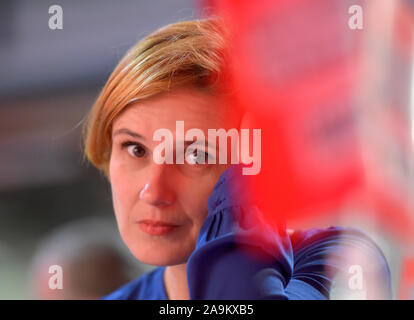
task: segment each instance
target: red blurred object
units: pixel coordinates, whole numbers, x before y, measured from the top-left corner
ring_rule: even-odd
[[[385,117],[393,126],[384,126],[380,115],[372,121],[378,131],[391,139],[390,145],[381,145],[379,149],[386,150],[391,145],[400,144],[402,135],[410,132],[410,128],[402,126],[398,119],[398,110],[409,110],[410,104],[402,99],[411,96],[411,88],[406,91],[399,90],[399,84],[410,85],[411,81],[406,75],[390,72],[389,65],[401,62],[408,57],[408,66],[401,70],[411,70],[413,62],[412,41],[414,37],[413,19],[408,8],[399,1],[393,2],[395,13],[383,8],[388,4],[363,5],[363,1],[353,0],[212,0],[201,2],[215,14],[222,16],[231,37],[230,52],[231,61],[226,72],[237,93],[235,105],[255,115],[257,127],[262,129],[262,171],[256,178],[254,192],[263,199],[266,218],[272,222],[283,220],[295,222],[312,218],[333,216],[344,202],[353,199],[365,214],[379,214],[381,222],[403,241],[412,241],[414,225],[413,203],[409,186],[393,181],[394,177],[383,174],[390,165],[400,171],[401,162],[386,163],[370,144],[375,144],[375,135],[365,141],[361,137],[361,123],[371,131],[370,119],[361,116],[365,111],[370,117],[371,107],[379,102],[373,100],[366,103],[365,98],[374,92],[380,97],[397,97],[392,101],[378,101],[390,107]],[[351,15],[347,12],[352,5],[360,5],[366,11],[371,11],[370,28],[381,30],[385,24],[380,14],[394,15],[389,38],[379,32],[352,29],[347,25]],[[367,77],[364,63],[370,64],[371,56],[381,56],[373,63]],[[380,60],[390,56],[384,50],[392,50],[395,54],[388,60]],[[373,40],[381,44],[373,50],[369,45]],[[400,120],[406,121],[408,116],[405,111],[400,114]],[[405,161],[412,161],[411,154],[401,155]],[[368,80],[373,82],[374,90],[367,85]],[[394,135],[393,128],[399,129],[400,135]],[[382,78],[385,84],[378,84],[377,78]],[[378,161],[366,162],[371,157]]]
[[[398,297],[402,300],[414,300],[414,257],[412,256],[406,256],[403,261],[401,276],[400,281],[400,297]]]
[[[347,28],[348,19],[347,10],[342,0],[325,0],[235,1],[210,1],[218,14],[224,17],[230,31],[232,40],[230,52],[232,63],[229,68],[234,86],[240,88],[238,99],[239,106],[255,115],[258,124],[262,131],[262,172],[258,175],[255,190],[259,196],[265,199],[264,207],[268,219],[274,221],[283,218],[290,221],[310,216],[325,214],[342,200],[345,194],[360,184],[362,179],[362,167],[356,134],[356,122],[352,96],[358,71],[356,45],[359,37]]]

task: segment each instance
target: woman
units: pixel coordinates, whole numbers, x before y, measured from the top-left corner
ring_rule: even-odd
[[[223,53],[227,40],[219,22],[211,19],[176,23],[157,30],[130,49],[117,66],[100,94],[90,113],[85,132],[85,152],[89,160],[106,175],[111,186],[114,209],[121,237],[132,253],[141,262],[158,266],[155,270],[127,284],[104,298],[112,299],[329,299],[330,286],[335,276],[341,272],[343,250],[353,248],[365,256],[369,256],[372,274],[383,276],[380,298],[388,298],[390,293],[389,270],[384,257],[376,245],[362,233],[353,229],[333,228],[290,233],[281,228],[273,228],[261,222],[261,214],[245,190],[240,166],[232,166],[228,163],[216,163],[220,152],[224,150],[208,141],[199,144],[194,149],[193,140],[178,141],[177,121],[183,121],[186,129],[197,129],[207,137],[209,129],[223,129],[240,128],[243,117],[237,116],[225,100],[231,95],[226,89],[221,72],[226,59]],[[154,139],[154,134],[159,128],[174,133],[174,163],[161,163],[158,158],[167,157],[167,148],[160,154],[160,141]]]

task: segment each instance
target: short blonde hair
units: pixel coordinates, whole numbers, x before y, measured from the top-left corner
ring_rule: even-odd
[[[157,30],[146,37],[130,48],[113,71],[90,111],[83,130],[84,156],[109,179],[108,169],[112,144],[111,132],[114,119],[129,105],[133,102],[149,98],[166,91],[179,87],[190,87],[211,92],[218,92],[222,71],[225,59],[225,51],[226,39],[224,29],[219,19],[215,18],[188,21],[171,24]]]

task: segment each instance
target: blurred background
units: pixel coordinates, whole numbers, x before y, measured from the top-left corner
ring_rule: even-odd
[[[126,50],[151,31],[166,24],[199,17],[205,14],[203,6],[214,5],[217,1],[167,0],[82,0],[1,0],[0,5],[0,299],[95,298],[110,292],[128,279],[132,279],[151,268],[136,261],[120,239],[113,213],[109,183],[95,169],[82,160],[80,135],[84,118],[110,74]],[[394,231],[387,230],[373,214],[369,216],[355,210],[344,209],[335,219],[342,224],[361,228],[373,237],[384,252],[391,267],[394,297],[398,299],[404,286],[404,297],[414,299],[414,249],[409,242],[402,243]],[[41,287],[51,275],[46,266],[58,264],[70,270],[81,270],[76,280],[67,280],[73,286],[71,295],[49,296],[50,291]],[[411,60],[394,68],[399,74],[387,73],[377,76],[392,80],[400,97],[414,97],[412,55]],[[60,5],[63,10],[63,29],[51,30],[48,24],[51,15],[48,11],[51,5]],[[113,270],[111,280],[104,284],[93,277],[95,265],[106,266],[102,271]],[[303,221],[297,227],[324,226],[333,222],[323,217],[319,220]],[[411,113],[410,124],[414,123],[414,99],[401,101]],[[406,0],[404,5],[407,10],[413,10],[414,1]],[[381,56],[376,58],[379,64],[388,62]],[[379,30],[372,38],[381,39]],[[403,61],[397,57],[395,61]]]

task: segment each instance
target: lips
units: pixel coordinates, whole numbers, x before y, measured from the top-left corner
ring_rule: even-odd
[[[148,234],[153,235],[166,235],[172,232],[178,228],[179,226],[177,225],[161,221],[149,220],[141,220],[137,222],[142,231],[143,231]]]

